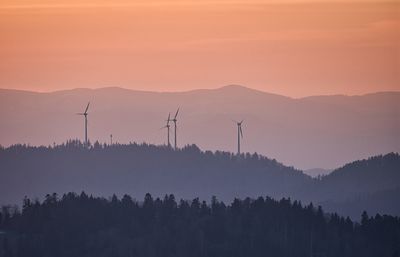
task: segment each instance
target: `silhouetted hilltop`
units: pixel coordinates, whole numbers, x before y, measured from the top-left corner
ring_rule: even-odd
[[[366,159],[353,162],[333,171],[333,172],[317,181],[314,186],[309,188],[306,194],[310,200],[321,203],[327,211],[336,211],[340,213],[354,217],[361,211],[367,210],[371,213],[387,213],[400,215],[400,198],[398,197],[400,186],[400,158],[398,153],[391,153],[390,154],[377,156]]]
[[[143,195],[148,192],[159,196],[168,193],[173,193],[179,197],[188,198],[200,197],[202,199],[210,199],[213,194],[224,200],[230,200],[235,197],[244,196],[254,197],[260,195],[268,195],[274,197],[291,196],[299,186],[309,183],[313,180],[298,170],[285,166],[278,162],[256,154],[244,154],[240,157],[228,152],[203,152],[195,145],[187,146],[176,151],[166,146],[157,146],[145,144],[113,145],[103,145],[96,143],[88,150],[78,141],[70,141],[65,144],[52,147],[36,147],[17,145],[0,150],[0,162],[2,169],[2,178],[0,188],[1,202],[16,202],[26,195],[31,196],[43,196],[45,192],[52,191],[60,193],[71,191],[87,191],[99,196],[128,193],[134,195]]]
[[[327,176],[323,176],[319,183],[318,196],[325,199],[348,199],[350,195],[357,196],[368,193],[371,193],[384,190],[393,189],[400,187],[400,158],[398,153],[391,153],[390,154],[377,156],[366,159],[353,162],[335,170]],[[340,191],[336,190],[340,187]]]
[[[126,194],[120,199],[115,195],[109,199],[93,197],[82,192],[79,196],[74,193],[65,194],[60,197],[55,194],[47,195],[44,201],[40,202],[25,198],[22,213],[4,207],[0,212],[0,257],[41,257],[45,256],[74,257],[94,256],[99,257],[123,257],[127,256],[158,257],[199,257],[203,256],[216,257],[249,257],[264,256],[283,257],[288,256],[305,257],[314,256],[337,257],[399,257],[400,220],[396,217],[378,215],[370,217],[364,212],[361,216],[361,223],[355,223],[336,214],[330,215],[324,214],[321,208],[316,208],[311,204],[303,207],[300,202],[287,199],[276,201],[270,198],[259,197],[255,199],[245,198],[244,200],[236,199],[228,205],[213,198],[210,205],[197,199],[177,201],[174,195],[166,195],[162,198],[154,198],[148,193],[141,203]]]
[[[194,144],[175,151],[168,147],[134,143],[126,145],[117,144],[109,145],[96,143],[87,150],[80,141],[72,140],[65,144],[46,147],[37,147],[18,145],[0,149],[0,165],[1,169],[0,192],[0,204],[17,203],[25,196],[34,197],[43,197],[48,191],[60,193],[86,191],[98,196],[130,194],[134,196],[139,196],[149,192],[157,197],[171,193],[180,198],[189,199],[197,197],[208,201],[214,195],[225,201],[230,201],[236,197],[255,197],[262,195],[276,198],[289,197],[307,202],[321,203],[330,211],[335,211],[334,206],[340,206],[340,212],[355,218],[361,207],[373,214],[381,210],[385,213],[399,215],[400,211],[391,206],[400,204],[398,199],[390,196],[392,191],[400,187],[400,156],[394,153],[354,162],[334,171],[330,174],[319,179],[313,179],[301,171],[284,165],[272,159],[256,154],[243,154],[239,157],[233,153],[218,151],[202,151]],[[348,203],[361,197],[364,199],[362,205],[351,207]],[[379,203],[371,196],[385,190],[386,194],[380,194],[379,199],[387,199]]]

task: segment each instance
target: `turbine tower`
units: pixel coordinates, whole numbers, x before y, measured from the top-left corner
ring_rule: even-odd
[[[174,122],[174,134],[175,138],[174,143],[174,148],[176,151],[177,147],[177,116],[179,112],[179,109],[181,108],[178,108],[174,117],[175,118],[171,120]]]
[[[239,122],[235,121],[237,125],[237,133],[238,133],[237,137],[238,143],[238,148],[237,153],[239,156],[241,152],[240,149],[240,139],[243,138],[242,127],[243,120]]]
[[[169,122],[171,121],[170,116],[170,112],[168,116],[168,117],[166,126],[165,126],[160,129],[167,128],[167,143],[168,147],[172,146],[170,144],[170,127]]]
[[[88,145],[87,129],[87,121],[88,111],[90,103],[90,101],[87,105],[87,106],[84,112],[82,113],[76,113],[79,115],[83,115],[85,120],[85,147],[89,146]]]

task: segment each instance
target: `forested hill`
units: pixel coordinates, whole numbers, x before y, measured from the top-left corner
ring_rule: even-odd
[[[16,145],[0,150],[0,161],[2,178],[0,182],[0,203],[13,203],[20,202],[25,195],[32,197],[42,197],[48,192],[56,192],[60,194],[71,191],[76,192],[86,191],[98,196],[121,195],[127,193],[140,196],[149,193],[157,196],[161,196],[167,193],[172,193],[181,198],[190,199],[196,197],[209,200],[215,194],[222,200],[231,200],[235,197],[255,197],[261,195],[267,195],[278,198],[293,195],[299,187],[312,182],[311,178],[300,171],[283,165],[274,160],[255,154],[248,154],[238,157],[232,153],[224,152],[202,152],[196,145],[187,146],[176,151],[166,146],[157,146],[145,144],[113,145],[106,145],[94,144],[90,149],[86,149],[79,141],[71,141],[65,144],[49,147],[35,147]]]
[[[289,256],[304,257],[314,256],[335,257],[399,257],[400,245],[400,221],[397,217],[376,215],[370,218],[367,213],[363,213],[360,225],[337,215],[327,215],[319,208],[309,205],[303,207],[299,202],[286,199],[276,201],[270,198],[259,197],[255,200],[247,198],[243,200],[235,199],[229,206],[213,198],[210,205],[197,199],[189,201],[176,201],[174,195],[167,195],[163,198],[154,199],[150,194],[146,194],[144,201],[139,203],[126,194],[121,200],[114,196],[108,200],[81,194],[68,193],[59,198],[56,194],[48,195],[42,203],[25,198],[22,213],[3,208],[0,212],[0,257],[45,257],[49,256],[68,257],[86,257],[90,256],[103,257],[121,257],[130,256],[153,257],[244,257],[256,257],[260,256],[283,257]]]
[[[344,166],[323,177],[318,184],[319,197],[323,199],[330,199],[345,200],[349,198],[349,195],[361,195],[367,193],[376,192],[384,190],[400,188],[400,158],[398,154],[393,153],[382,156],[377,156],[364,160],[359,160]],[[334,190],[340,187],[340,191]]]
[[[64,193],[85,191],[98,196],[104,196],[129,194],[133,196],[141,196],[147,193],[157,196],[172,194],[179,198],[190,199],[197,197],[208,200],[214,195],[225,201],[230,201],[237,197],[257,197],[261,195],[276,198],[289,197],[307,202],[311,201],[315,204],[321,204],[327,211],[338,211],[342,214],[357,218],[362,211],[366,210],[373,214],[378,213],[385,214],[400,215],[400,200],[396,195],[400,187],[400,156],[394,153],[354,162],[334,171],[329,175],[316,180],[291,167],[287,167],[278,162],[256,154],[244,154],[240,157],[228,152],[218,152],[202,151],[194,144],[175,151],[169,147],[144,144],[112,145],[103,145],[96,143],[87,150],[79,141],[70,141],[66,144],[47,147],[36,147],[17,145],[0,149],[0,204],[20,203],[24,196],[41,198],[48,192]]]
[[[372,213],[388,213],[396,215],[400,215],[400,198],[398,197],[400,192],[400,156],[396,152],[384,155],[376,156],[364,160],[360,160],[350,163],[315,181],[313,186],[306,188],[304,195],[305,198],[321,204],[328,211],[340,212],[345,215],[356,217],[365,209]]]

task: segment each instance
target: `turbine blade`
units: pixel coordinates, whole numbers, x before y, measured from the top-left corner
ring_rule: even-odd
[[[84,113],[76,113],[76,115],[84,115]]]
[[[242,139],[243,137],[242,127],[240,126],[239,128]]]
[[[180,108],[179,106],[174,117],[174,119],[176,119],[180,109]]]
[[[89,101],[88,103],[84,113],[87,113],[90,103]]]
[[[169,125],[170,119],[170,113],[169,113],[167,121],[167,125]]]

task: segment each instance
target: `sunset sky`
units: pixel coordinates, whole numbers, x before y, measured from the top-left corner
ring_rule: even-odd
[[[230,84],[238,84],[274,93],[295,97],[322,94],[362,94],[370,92],[400,90],[400,5],[398,1],[387,1],[287,0],[283,1],[265,0],[174,1],[166,0],[153,1],[149,0],[136,1],[120,0],[115,1],[95,0],[88,1],[68,0],[1,0],[0,5],[0,88],[24,89],[38,91],[50,91],[80,87],[96,88],[110,86],[116,86],[133,89],[159,91],[180,91],[201,88],[215,88]]]

